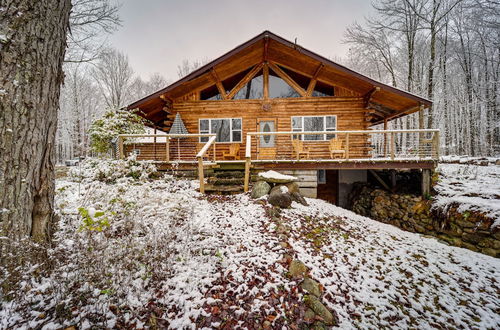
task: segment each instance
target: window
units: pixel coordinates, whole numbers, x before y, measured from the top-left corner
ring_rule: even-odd
[[[317,171],[317,183],[320,184],[326,184],[326,170],[322,169],[321,169]]]
[[[225,118],[221,119],[199,119],[199,134],[216,134],[216,142],[224,142],[228,143],[233,142],[242,142],[242,122],[241,118]],[[207,137],[200,137],[199,142],[206,142],[210,139]]]
[[[332,116],[313,116],[293,117],[291,118],[292,124],[292,132],[304,132],[325,131],[329,131],[333,132],[336,131],[336,116],[334,115]],[[335,134],[320,134],[316,135],[302,135],[301,139],[306,141],[323,140],[327,140],[335,138]],[[293,138],[298,138],[297,134]]]

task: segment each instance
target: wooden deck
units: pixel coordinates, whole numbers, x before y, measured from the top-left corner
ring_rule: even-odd
[[[211,167],[228,167],[245,169],[245,191],[248,191],[250,169],[275,169],[280,170],[301,169],[305,170],[330,169],[434,169],[439,158],[439,130],[390,130],[298,132],[252,132],[247,134],[244,147],[232,160],[224,159],[227,152],[220,154],[215,134],[153,135],[119,135],[118,146],[120,159],[136,152],[139,160],[152,160],[161,170],[174,169],[197,169],[200,182],[200,191],[204,192],[204,169]],[[308,136],[333,136],[340,142],[342,149],[338,156],[329,152],[329,141],[325,139],[308,141]],[[403,137],[415,142],[410,150],[401,150],[398,146],[398,139]],[[369,145],[350,144],[351,136],[362,135]],[[272,147],[262,147],[261,142],[265,136],[274,137]],[[293,140],[300,141],[301,146],[308,151],[300,154]],[[207,143],[200,143],[200,138],[208,139]],[[125,145],[125,139],[134,139]],[[153,142],[143,141],[152,138]],[[244,159],[240,156],[244,151]],[[164,138],[165,142],[157,141]]]

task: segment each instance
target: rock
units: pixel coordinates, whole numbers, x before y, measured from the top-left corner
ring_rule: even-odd
[[[314,322],[312,326],[309,328],[312,330],[323,330],[327,329],[324,323],[319,321],[315,321],[317,322]]]
[[[292,200],[305,206],[309,206],[309,205],[305,199],[300,193],[296,192],[292,192],[291,195]]]
[[[313,280],[309,278],[305,278],[303,282],[301,284],[301,288],[304,290],[317,297],[321,297],[321,293],[320,284],[314,280]]]
[[[273,191],[269,194],[268,201],[271,205],[276,206],[282,208],[289,208],[292,202],[292,198],[291,196],[288,192],[284,192],[280,189],[278,189]]]
[[[489,255],[493,257],[500,257],[500,250],[489,248],[484,248],[480,251],[483,253]]]
[[[498,159],[495,161],[495,165],[500,165],[500,159]]]
[[[283,241],[279,243],[282,248],[286,249],[290,247],[288,243]]]
[[[286,185],[278,184],[271,188],[269,194],[277,192],[286,193],[284,192],[289,192],[288,187]]]
[[[286,175],[270,170],[271,171],[263,172],[259,173],[258,178],[260,180],[262,180],[271,183],[289,183],[294,182],[298,180],[296,177]]]
[[[263,181],[257,181],[253,186],[251,194],[251,197],[255,199],[262,197],[268,194],[271,189],[271,187],[267,182]]]
[[[287,184],[286,185],[286,186],[291,194],[296,193],[300,193],[300,189],[297,183],[296,182],[292,182]]]
[[[312,295],[305,295],[304,300],[305,304],[315,312],[315,314],[321,317],[326,325],[336,325],[339,323],[335,315],[331,312],[320,302],[318,298]]]
[[[296,259],[295,259],[291,261],[289,268],[289,273],[292,278],[299,277],[300,277],[304,278],[308,271],[308,268],[300,261]]]
[[[314,311],[312,309],[308,308],[307,308],[304,315],[304,320],[307,321],[312,321],[316,315]]]

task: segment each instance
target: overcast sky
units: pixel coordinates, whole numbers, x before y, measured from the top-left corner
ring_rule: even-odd
[[[112,45],[127,54],[131,65],[136,73],[147,79],[153,72],[158,72],[173,82],[178,79],[177,68],[183,59],[196,60],[216,58],[265,30],[269,30],[291,41],[297,39],[298,44],[325,57],[345,56],[348,47],[340,42],[346,27],[356,20],[360,22],[371,13],[370,0],[289,0],[269,1],[207,0],[203,1],[185,0],[122,0],[121,15],[122,27],[110,37]]]

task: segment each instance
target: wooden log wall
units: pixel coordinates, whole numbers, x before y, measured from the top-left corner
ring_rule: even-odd
[[[369,123],[365,120],[367,112],[364,106],[364,98],[354,97],[302,97],[298,98],[259,100],[227,100],[205,101],[190,101],[174,102],[173,107],[173,118],[178,111],[189,133],[199,133],[199,119],[232,118],[242,118],[243,132],[239,158],[244,159],[246,133],[259,131],[257,123],[261,120],[276,120],[276,131],[291,131],[291,116],[316,116],[337,115],[337,130],[366,130]],[[350,158],[366,158],[370,149],[367,134],[357,134],[350,136]],[[328,141],[304,141],[304,145],[310,149],[310,159],[329,159]],[[290,136],[277,136],[276,141],[277,148],[276,153],[278,159],[292,159],[292,146]],[[221,161],[223,152],[228,152],[230,143],[216,143],[217,159]],[[258,147],[257,138],[252,138],[252,159],[257,159],[257,153]],[[268,103],[270,107],[263,106]],[[339,135],[342,140],[346,138]],[[268,111],[263,108],[270,108]]]

